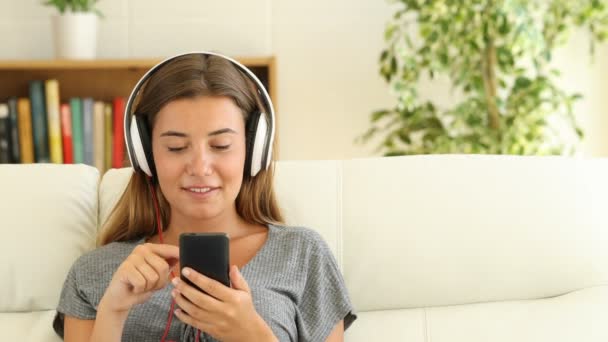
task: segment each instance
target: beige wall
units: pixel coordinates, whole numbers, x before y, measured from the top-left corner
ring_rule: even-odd
[[[585,97],[575,105],[575,113],[584,130],[586,135],[583,142],[582,154],[589,156],[608,156],[608,44],[597,46],[594,60],[589,55],[589,38],[585,32],[580,31],[573,34],[567,46],[559,49],[555,54],[554,65],[563,71],[560,84],[568,92],[579,92]]]
[[[392,105],[392,99],[377,72],[377,59],[383,44],[384,23],[392,12],[386,0],[230,0],[222,1],[200,0],[102,0],[99,7],[107,17],[100,23],[99,54],[100,58],[162,57],[184,51],[210,49],[233,55],[276,55],[278,65],[278,97],[277,101],[280,143],[280,159],[336,159],[371,156],[373,147],[354,145],[353,140],[367,128],[370,113],[374,110]],[[570,89],[578,89],[586,97],[576,108],[587,132],[584,154],[608,156],[608,119],[605,108],[608,103],[608,49],[603,46],[594,65],[589,66],[585,43],[580,35],[556,55],[556,63],[564,67],[563,84]],[[39,4],[40,0],[0,0],[0,59],[52,58],[52,40],[49,17],[55,11]],[[425,84],[420,91],[424,94],[450,94],[445,86]]]

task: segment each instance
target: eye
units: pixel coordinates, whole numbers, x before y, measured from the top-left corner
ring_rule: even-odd
[[[214,145],[213,148],[219,150],[224,150],[228,149],[231,145]]]
[[[185,149],[185,147],[167,147],[168,151],[173,152],[177,152],[181,151]]]

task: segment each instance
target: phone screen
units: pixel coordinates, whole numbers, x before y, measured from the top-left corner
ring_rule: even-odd
[[[188,267],[208,277],[216,280],[227,286],[230,286],[229,273],[229,239],[226,233],[182,233],[179,238],[180,256],[180,268]],[[182,275],[180,270],[181,279],[192,286],[198,288]]]

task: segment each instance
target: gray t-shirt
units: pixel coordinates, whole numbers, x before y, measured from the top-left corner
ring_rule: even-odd
[[[258,252],[241,270],[252,292],[253,302],[256,310],[269,326],[280,341],[324,341],[338,322],[343,319],[346,330],[357,317],[348,295],[343,278],[331,251],[321,236],[314,229],[268,225],[269,230],[267,240]],[[95,319],[97,307],[115,271],[138,244],[145,243],[145,238],[136,241],[111,243],[83,255],[72,266],[63,287],[53,326],[58,335],[63,337],[63,324],[64,314],[81,319]],[[170,294],[173,286],[170,284],[152,295],[148,301],[132,308],[124,325],[122,341],[160,341],[166,325],[172,298]],[[196,330],[180,321],[174,316],[166,341],[195,341]],[[202,332],[200,341],[216,341]]]

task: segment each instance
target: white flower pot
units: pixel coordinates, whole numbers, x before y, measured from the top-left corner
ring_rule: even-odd
[[[65,14],[53,16],[52,21],[55,55],[56,58],[67,59],[92,59],[96,57],[97,39],[97,15],[94,13],[78,13],[66,12]]]

